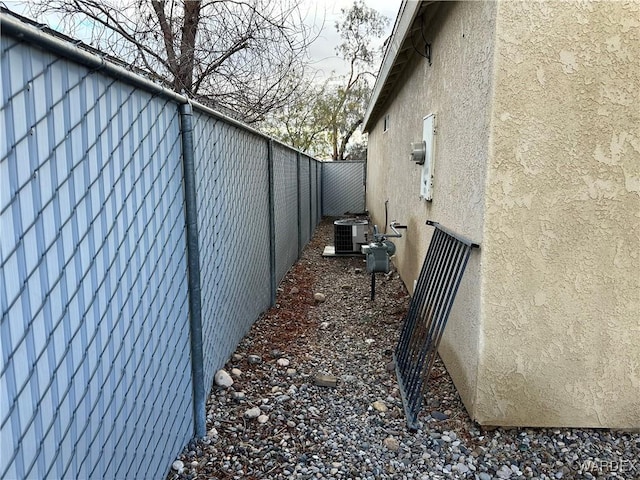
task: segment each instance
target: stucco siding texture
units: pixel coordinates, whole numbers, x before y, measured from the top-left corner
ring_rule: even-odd
[[[425,225],[426,220],[432,220],[476,242],[482,242],[485,175],[488,160],[494,27],[496,4],[492,2],[438,3],[429,7],[423,18],[424,37],[432,46],[431,64],[416,52],[409,59],[391,98],[370,132],[368,169],[367,206],[374,222],[382,228],[385,221],[385,201],[388,200],[388,221],[396,220],[408,226],[401,239],[394,239],[398,250],[393,260],[408,289],[412,292],[434,229]],[[475,250],[471,257],[450,316],[440,352],[468,409],[473,412],[479,348],[481,307],[480,296],[481,251]],[[435,160],[433,200],[428,202],[420,198],[421,166],[409,161],[410,143],[422,141],[423,117],[436,113]],[[422,33],[414,32],[415,47],[424,48]],[[384,132],[384,117],[388,113],[388,131]]]
[[[498,4],[495,55],[495,82],[490,161],[487,176],[482,272],[483,283],[481,348],[474,415],[479,423],[498,425],[640,428],[640,4],[636,2],[504,2]]]

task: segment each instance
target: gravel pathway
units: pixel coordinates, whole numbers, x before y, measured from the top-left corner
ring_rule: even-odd
[[[224,369],[233,381],[230,387],[214,386],[207,403],[209,438],[189,445],[176,461],[166,479],[287,479],[291,478],[382,479],[428,479],[432,478],[509,479],[611,478],[640,479],[640,434],[603,430],[551,429],[483,429],[470,420],[443,365],[436,362],[421,417],[423,428],[415,433],[407,431],[395,373],[388,367],[410,298],[396,273],[378,276],[375,302],[370,301],[370,280],[361,257],[322,258],[323,246],[333,244],[333,223],[325,219],[295,266],[290,271],[279,289],[277,305],[265,314],[242,341]],[[318,374],[324,374],[326,384],[337,378],[337,386],[317,386],[315,381]]]

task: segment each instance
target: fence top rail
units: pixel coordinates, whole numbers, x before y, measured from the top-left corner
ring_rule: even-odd
[[[52,29],[44,24],[40,24],[26,17],[20,15],[0,5],[0,33],[37,46],[99,72],[100,71],[130,85],[181,104],[190,103],[194,109],[263,138],[306,156],[317,162],[322,161],[314,157],[244,123],[191,99],[186,95],[178,93],[147,78],[138,73],[127,70],[132,67],[124,62],[82,42]]]

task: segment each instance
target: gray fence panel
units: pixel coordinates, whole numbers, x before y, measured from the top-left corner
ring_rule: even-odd
[[[322,164],[322,193],[323,215],[333,216],[342,215],[349,213],[359,213],[365,211],[365,184],[364,180],[365,170],[365,162],[340,162],[326,162]]]
[[[300,230],[302,243],[302,247],[307,244],[311,237],[312,230],[311,226],[313,219],[312,220],[311,197],[311,190],[310,177],[311,173],[310,166],[310,158],[302,155],[299,162],[299,171],[300,193],[299,203],[300,207]]]
[[[0,373],[0,478],[158,478],[165,475],[170,463],[192,434],[192,392],[189,363],[189,342],[180,136],[177,106],[53,55],[3,36],[0,66],[2,74],[2,148],[0,160],[1,283],[2,317],[0,325],[2,366]]]
[[[222,367],[238,343],[261,313],[270,306],[269,195],[267,141],[261,137],[203,113],[196,112],[194,128],[197,186],[200,245],[205,386],[210,386],[216,370]]]
[[[317,165],[316,175],[317,187],[317,196],[318,218],[318,225],[322,219],[323,213],[323,205],[322,201],[323,193],[323,186],[322,173],[323,163],[318,161],[316,165]]]
[[[278,283],[283,279],[289,269],[298,258],[298,208],[296,152],[286,148],[279,144],[275,144],[273,150],[274,186],[274,195],[276,238],[276,279]]]
[[[320,175],[318,173],[321,168],[321,163],[312,159],[311,160],[310,172],[311,174],[311,187],[310,191],[311,199],[311,218],[312,232],[320,222],[321,212],[321,203],[319,193],[320,193],[319,186],[319,179]]]

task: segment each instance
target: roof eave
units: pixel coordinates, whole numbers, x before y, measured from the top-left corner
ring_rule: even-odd
[[[363,131],[368,132],[387,98],[388,91],[406,60],[400,54],[407,50],[410,43],[409,39],[413,24],[420,11],[422,6],[434,2],[429,2],[410,0],[403,0],[399,13],[394,26],[389,46],[386,51],[364,118],[363,125]]]

